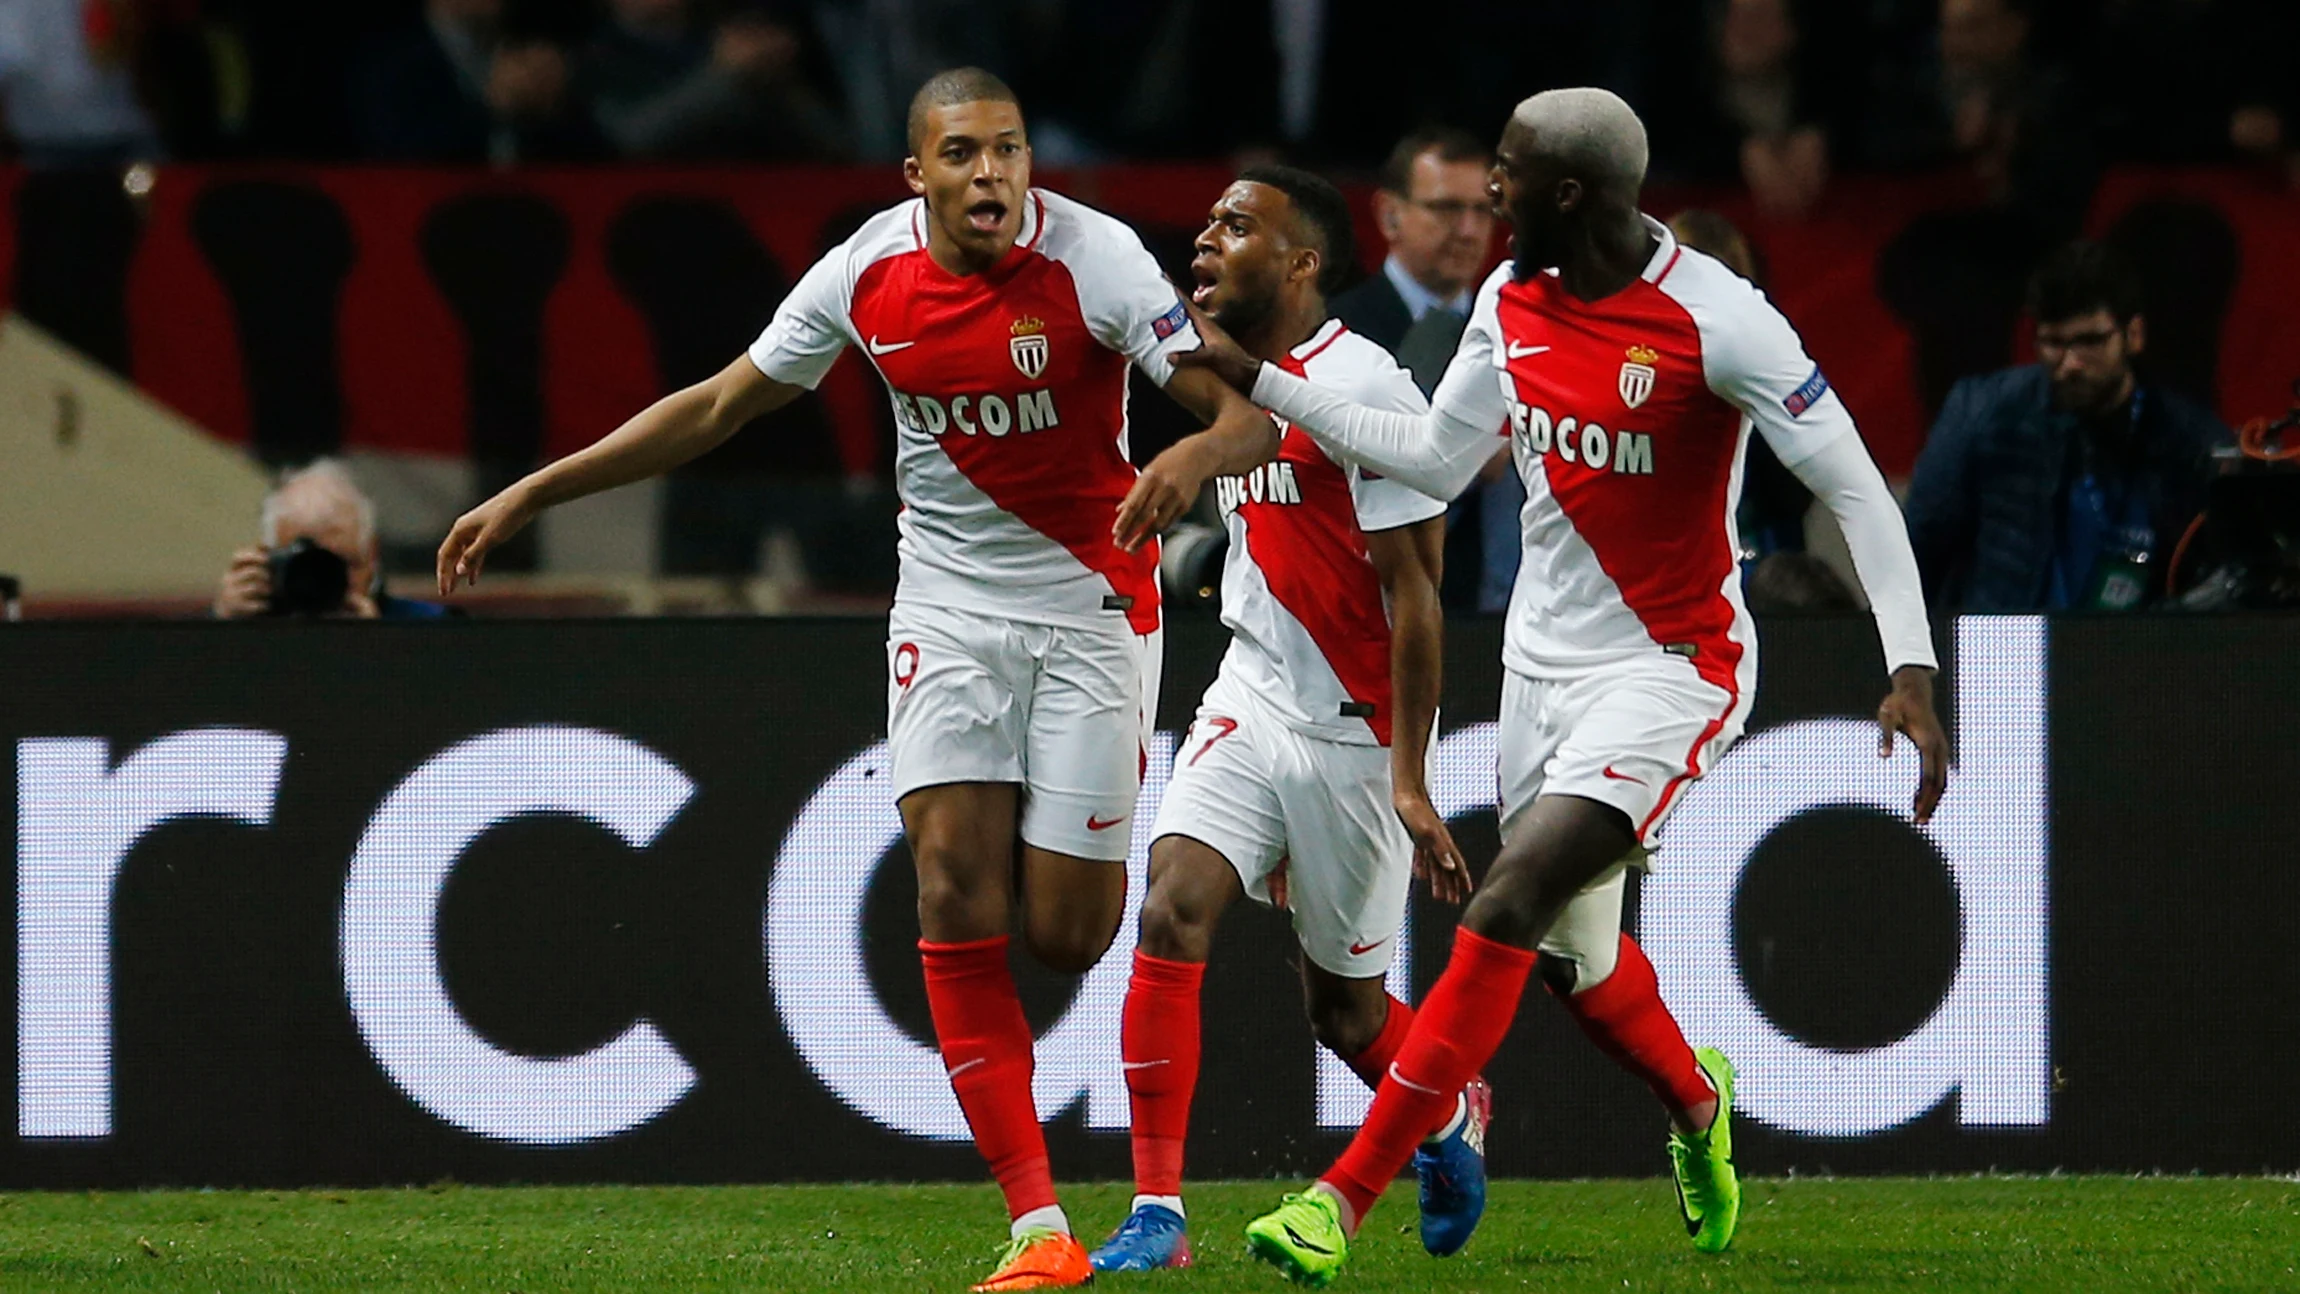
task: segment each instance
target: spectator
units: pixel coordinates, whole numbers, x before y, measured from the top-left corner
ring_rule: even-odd
[[[1956,380],[2001,368],[2010,360],[2024,285],[2042,253],[2078,232],[2101,171],[2093,120],[2066,71],[2031,57],[2033,0],[1941,0],[1937,33],[1939,55],[1912,132],[1874,137],[1884,160],[1925,167],[1954,163],[1967,167],[1985,195],[1981,205],[1932,212],[1914,219],[1881,253],[1877,269],[1879,293],[1914,334],[1920,404],[1929,416],[1937,414]]]
[[[386,592],[380,567],[375,507],[339,462],[323,459],[285,473],[263,503],[260,525],[263,546],[238,549],[221,580],[212,611],[217,618],[236,619],[289,613],[288,598],[273,584],[274,554],[284,556],[302,540],[324,554],[316,563],[324,574],[333,565],[341,572],[340,601],[330,615],[343,618],[423,619],[445,616],[450,610],[441,604],[397,598]],[[325,574],[312,586],[332,589],[332,575]]]
[[[1409,134],[1397,144],[1381,168],[1374,206],[1377,226],[1389,250],[1379,272],[1331,301],[1332,313],[1353,330],[1394,352],[1426,394],[1441,376],[1464,328],[1479,276],[1490,263],[1494,217],[1487,189],[1492,154],[1472,136],[1457,129],[1432,129]],[[1505,609],[1522,548],[1515,522],[1524,497],[1504,442],[1482,476],[1449,512],[1443,593],[1449,607],[1493,611]]]
[[[2029,291],[2038,363],[1958,382],[1917,464],[1905,507],[1909,530],[1930,599],[1938,611],[2128,610],[2162,597],[2167,556],[2203,503],[2213,448],[2229,439],[2228,430],[2205,408],[2140,378],[2137,366],[2147,343],[2137,279],[2116,253],[2102,244],[2080,241],[2057,250],[2040,268]]]
[[[657,159],[824,160],[846,155],[843,122],[805,82],[800,72],[801,39],[793,27],[755,9],[742,10],[711,27],[698,21],[693,0],[610,0],[607,20],[587,51],[583,80],[600,127],[618,152],[627,157]]]
[[[589,160],[604,152],[603,142],[571,89],[568,58],[557,45],[504,31],[504,0],[427,0],[422,21],[376,41],[354,73],[352,113],[365,153],[377,160],[447,163],[495,163]]]
[[[1872,105],[1864,149],[1867,162],[1888,168],[1927,169],[1952,164],[1968,167],[1992,201],[2030,226],[2046,247],[2072,234],[2082,218],[2101,169],[2094,108],[2067,67],[2037,55],[2035,14],[2040,0],[1939,0],[1933,59],[1909,59],[1907,50],[1891,49],[1878,57],[1919,69],[1912,80],[1880,70],[1875,79],[1889,88]]]
[[[137,94],[134,75],[135,49],[128,5],[83,0],[10,0],[0,4],[0,117],[25,162],[42,167],[113,165],[156,158],[160,151],[159,133]]]
[[[1709,21],[1698,24],[1705,39],[1698,53],[1679,51],[1665,43],[1659,52],[1663,67],[1679,70],[1681,84],[1656,86],[1655,96],[1671,109],[1658,116],[1653,143],[1659,167],[1674,178],[1703,182],[1737,179],[1747,184],[1761,213],[1783,217],[1801,216],[1818,200],[1829,176],[1830,134],[1825,106],[1830,99],[1824,80],[1833,73],[1838,60],[1813,47],[1802,13],[1791,0],[1722,0],[1709,6]]]
[[[1717,112],[1710,119],[1728,126],[1737,137],[1738,168],[1761,212],[1778,216],[1800,216],[1818,200],[1828,176],[1827,139],[1815,116],[1811,92],[1800,81],[1800,32],[1788,0],[1728,0],[1716,30]]]
[[[1489,149],[1464,130],[1436,129],[1413,133],[1398,143],[1381,169],[1374,205],[1376,224],[1389,249],[1379,274],[1334,299],[1332,312],[1352,330],[1395,352],[1410,328],[1433,308],[1442,308],[1466,320],[1479,274],[1489,265],[1494,219],[1487,187],[1492,161]]]

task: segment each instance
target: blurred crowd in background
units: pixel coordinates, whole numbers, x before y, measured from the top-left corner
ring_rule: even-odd
[[[478,168],[891,163],[905,155],[904,107],[928,74],[961,63],[993,68],[1020,92],[1042,166],[1284,158],[1375,183],[1372,214],[1388,259],[1334,308],[1355,329],[1397,350],[1427,387],[1450,354],[1471,287],[1497,244],[1483,196],[1488,145],[1517,99],[1546,87],[1591,83],[1619,90],[1649,124],[1654,185],[1734,198],[1756,220],[1789,223],[1825,208],[1839,175],[1904,174],[1956,189],[1957,201],[1900,217],[1876,258],[1873,288],[1911,338],[1916,403],[1930,429],[1911,481],[1910,522],[1939,609],[2124,609],[2173,599],[2211,481],[2236,455],[2234,434],[2213,414],[2219,329],[2239,276],[2235,237],[2217,213],[2181,198],[2133,207],[2099,245],[2074,244],[2113,165],[2243,167],[2267,190],[2300,189],[2300,1],[2276,0],[1429,0],[1411,6],[1320,0],[545,0],[0,0],[0,156],[33,176],[17,198],[15,309],[106,366],[130,375],[120,281],[135,238],[116,175],[139,162],[245,161]],[[684,468],[667,487],[655,572],[746,580],[781,564],[814,586],[879,591],[891,578],[891,494],[870,471],[835,474],[820,409],[805,430]],[[307,567],[288,564],[295,539],[337,553],[321,600],[378,615],[422,612],[383,593],[382,573],[424,570],[433,524],[395,543],[349,475],[334,467],[290,482],[298,506],[266,514],[262,546],[235,555],[213,606],[224,617],[274,612]],[[1753,454],[1742,524],[1756,602],[1821,609],[1856,605],[1847,583],[1803,551],[1808,495],[1761,452]],[[1517,481],[1500,463],[1455,511],[1446,596],[1456,610],[1500,610],[1515,572]],[[699,260],[724,279],[756,249],[731,217],[683,210],[654,233],[680,248],[671,314],[695,316]],[[2300,603],[2300,561],[2204,587],[2228,568],[2208,533],[2187,570],[2201,606]],[[781,285],[767,271],[728,280],[724,327],[683,329],[708,364],[754,331]],[[1730,222],[1694,211],[1678,230],[1762,284],[1768,267]],[[516,452],[491,460],[476,412],[470,455],[486,477],[532,466],[542,401],[528,392]],[[252,446],[274,467],[337,451],[341,417],[300,428],[292,447]],[[1137,451],[1176,433],[1161,401],[1138,401]],[[243,211],[267,273],[280,236]],[[2040,363],[2007,367],[2022,318]],[[257,182],[241,198],[329,205]],[[1171,264],[1187,233],[1144,231]],[[2247,543],[2300,542],[2262,521]],[[525,549],[505,552],[506,569],[539,569]],[[795,444],[822,462],[782,463]]]
[[[1836,170],[1924,169],[1962,160],[2048,218],[2080,205],[2089,175],[2106,161],[2300,160],[2300,78],[2291,71],[2300,7],[2285,0],[1430,0],[1410,6],[1319,0],[1217,5],[1190,0],[12,0],[0,7],[0,108],[9,145],[26,163],[247,158],[536,164],[639,160],[727,161],[890,160],[903,155],[902,109],[912,89],[936,68],[975,62],[1002,73],[1029,104],[1040,158],[1056,163],[1282,150],[1310,162],[1371,167],[1405,129],[1438,122],[1490,133],[1518,97],[1546,87],[1587,82],[1619,90],[1653,123],[1657,179],[1744,179],[1769,210],[1808,207]]]

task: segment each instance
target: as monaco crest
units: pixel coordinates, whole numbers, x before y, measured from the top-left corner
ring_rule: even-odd
[[[1655,350],[1642,345],[1634,345],[1626,351],[1628,361],[1622,367],[1619,374],[1618,390],[1628,409],[1637,409],[1651,397],[1657,374],[1652,365],[1659,355]]]
[[[1035,317],[1025,316],[1013,321],[1011,327],[1010,354],[1017,368],[1027,379],[1037,380],[1044,371],[1049,357],[1048,341],[1044,333],[1045,323]]]

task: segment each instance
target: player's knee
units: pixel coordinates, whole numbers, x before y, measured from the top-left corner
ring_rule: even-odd
[[[1516,947],[1532,947],[1537,937],[1538,894],[1531,886],[1504,881],[1481,887],[1464,911],[1461,925],[1488,940]]]
[[[1007,930],[1010,893],[1005,875],[996,870],[970,865],[954,852],[914,844],[919,889],[918,908],[922,929],[961,938],[988,938]]]
[[[1173,960],[1204,961],[1210,945],[1217,911],[1180,887],[1154,886],[1145,899],[1140,921],[1142,950],[1152,956]]]

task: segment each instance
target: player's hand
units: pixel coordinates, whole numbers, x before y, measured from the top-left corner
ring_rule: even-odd
[[[230,565],[222,578],[212,609],[216,617],[224,619],[257,617],[269,613],[271,589],[268,560],[263,549],[250,547],[237,550]]]
[[[449,595],[459,581],[475,586],[488,553],[526,526],[539,511],[523,484],[514,484],[459,518],[438,551],[436,575],[440,595]]]
[[[1450,904],[1464,903],[1475,887],[1470,872],[1445,822],[1425,795],[1409,792],[1394,796],[1393,806],[1414,844],[1413,873],[1429,885],[1433,897]]]
[[[1889,757],[1893,753],[1895,733],[1904,734],[1918,749],[1922,762],[1921,780],[1912,804],[1913,820],[1922,825],[1930,820],[1946,788],[1951,753],[1950,744],[1934,712],[1932,698],[1932,669],[1907,665],[1893,674],[1893,689],[1878,709],[1880,732],[1879,758]]]
[[[1124,551],[1133,552],[1178,520],[1195,502],[1208,474],[1192,437],[1165,450],[1142,470],[1117,511],[1113,528],[1113,541]]]
[[[1262,362],[1252,356],[1195,305],[1184,299],[1183,303],[1200,338],[1200,346],[1190,351],[1175,353],[1170,360],[1176,367],[1208,369],[1242,395],[1250,396]]]

